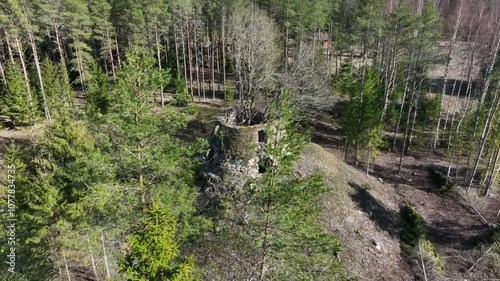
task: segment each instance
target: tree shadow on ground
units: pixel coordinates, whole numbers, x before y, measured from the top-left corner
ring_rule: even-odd
[[[176,132],[176,136],[183,141],[190,142],[192,142],[198,138],[204,138],[208,137],[211,133],[211,131],[213,128],[213,124],[212,124],[198,120],[199,119],[195,119],[188,122],[186,127],[180,129]]]
[[[392,237],[399,237],[400,221],[399,214],[395,211],[387,206],[379,200],[373,196],[370,192],[361,186],[353,182],[349,182],[349,185],[354,188],[355,194],[351,195],[352,199],[357,203],[359,208],[369,216],[372,221],[376,223],[377,226],[383,230],[387,231]]]
[[[432,243],[443,247],[461,250],[468,250],[473,248],[479,244],[479,243],[488,241],[488,238],[492,236],[492,228],[480,223],[466,226],[451,220],[442,220],[431,225],[429,224],[426,226],[427,230],[427,236]]]
[[[400,184],[409,185],[415,188],[426,191],[435,192],[435,190],[430,188],[429,187],[431,183],[429,179],[429,174],[428,170],[425,166],[412,164],[403,164],[402,169],[399,175],[397,168],[386,167],[381,165],[375,164],[371,164],[370,175],[382,179],[385,183],[392,184]]]

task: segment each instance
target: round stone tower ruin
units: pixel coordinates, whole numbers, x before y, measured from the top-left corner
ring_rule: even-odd
[[[218,118],[210,143],[210,149],[207,155],[207,171],[212,179],[219,179],[220,184],[224,184],[231,185],[236,188],[241,187],[251,178],[255,178],[259,176],[259,164],[263,157],[264,149],[267,139],[265,132],[267,124],[243,125],[237,125],[234,113],[229,113]]]

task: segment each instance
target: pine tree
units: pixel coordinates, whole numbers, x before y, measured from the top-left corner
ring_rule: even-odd
[[[144,12],[147,2],[143,0],[139,1],[131,0],[112,0],[111,3],[112,8],[111,11],[111,17],[117,32],[118,40],[120,40],[119,44],[123,45],[126,48],[130,48],[134,46],[147,50],[148,42],[148,34],[145,19]]]
[[[63,22],[62,7],[63,1],[59,0],[39,0],[34,3],[36,20],[39,25],[41,30],[47,31],[49,35],[50,33],[49,39],[54,41],[44,42],[46,44],[55,44],[54,50],[57,50],[59,61],[66,69],[67,64],[67,60],[66,47],[64,43],[65,37],[62,32],[63,26],[62,28]],[[49,50],[45,50],[44,55],[51,56],[53,55]]]
[[[174,215],[183,214],[184,219],[179,222],[180,236],[196,233],[200,219],[193,216],[194,212],[194,201],[197,195],[193,185],[194,173],[198,163],[190,158],[202,148],[203,142],[197,142],[188,146],[181,143],[173,134],[187,123],[186,118],[182,113],[175,112],[168,107],[163,110],[155,109],[150,101],[156,93],[160,90],[162,83],[167,83],[170,78],[167,71],[154,68],[156,62],[152,53],[146,54],[135,48],[127,52],[127,62],[117,74],[117,80],[113,92],[113,104],[104,118],[106,124],[98,130],[105,132],[110,137],[115,148],[113,154],[117,167],[116,176],[119,183],[128,188],[130,193],[134,194],[138,203],[136,207],[144,212],[151,206],[151,198],[157,197],[166,204],[171,204]]]
[[[117,65],[116,65],[113,52],[116,48],[115,43],[113,39],[115,35],[114,28],[110,21],[111,9],[112,8],[108,0],[102,1],[88,0],[89,15],[92,22],[92,39],[94,40],[95,48],[95,52],[97,55],[96,59],[103,62],[106,71],[110,66],[112,75],[115,78]]]
[[[185,259],[180,259],[180,254],[179,247],[176,240],[176,219],[168,207],[161,207],[159,201],[153,200],[152,207],[147,211],[144,223],[137,228],[129,239],[128,242],[130,248],[124,258],[120,263],[120,266],[129,280],[146,281],[162,280],[179,281],[184,281],[195,280],[193,274],[194,264],[193,257],[189,257]]]

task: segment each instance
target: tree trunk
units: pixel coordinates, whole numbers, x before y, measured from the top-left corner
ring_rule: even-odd
[[[191,41],[190,30],[189,19],[187,19],[187,30],[186,28],[187,44],[188,64],[189,72],[188,70],[189,78],[189,85],[192,102],[194,99],[193,82],[193,78],[192,55],[192,45]]]
[[[159,26],[155,25],[155,36],[156,50],[158,63],[158,67],[161,72],[162,69],[161,57],[160,46],[160,38],[159,34],[158,27]],[[160,95],[161,105],[162,109],[165,105],[165,102],[163,88],[163,81],[161,81],[160,86]]]
[[[462,11],[463,1],[459,1],[458,13],[457,18],[455,21],[454,27],[452,33],[449,44],[450,44],[444,74],[444,80],[440,98],[440,108],[439,106],[440,111],[434,139],[432,146],[432,150],[434,150],[437,144],[439,138],[439,134],[442,117],[441,118],[444,101],[444,97],[446,93],[447,84],[450,65],[453,58],[458,31],[459,26],[462,18]],[[453,96],[453,91],[452,94]]]
[[[288,27],[289,26],[285,25],[284,36],[284,69],[286,73],[288,70],[288,36]]]
[[[91,262],[92,269],[94,274],[95,278],[96,281],[99,280],[99,279],[96,267],[95,260],[92,250],[89,250],[89,251]],[[87,241],[90,249],[90,241],[88,238]]]
[[[214,100],[216,95],[215,84],[215,49],[216,51],[215,44],[215,36],[212,36],[211,45],[211,85],[212,93],[212,97]]]
[[[413,115],[412,123],[410,131],[410,136],[409,136],[407,148],[408,148],[411,146],[413,137],[413,134],[415,130],[416,119],[418,112],[418,105],[420,100],[420,96],[421,95],[417,94],[415,100],[414,110]]]
[[[66,273],[67,275],[68,281],[71,281],[71,276],[69,270],[67,261],[65,256],[63,253],[63,258],[65,266]]]
[[[386,77],[387,85],[385,89],[383,101],[383,107],[380,121],[383,125],[386,114],[389,102],[389,98],[394,89],[397,70],[396,71],[397,46],[399,39],[399,34],[395,37],[393,46],[391,52],[390,61],[386,63]]]
[[[421,265],[423,273],[424,281],[428,281],[426,272],[425,265],[423,257],[420,243],[422,242],[418,241],[419,245],[419,253]]]
[[[402,115],[404,108],[406,98],[409,85],[409,82],[412,71],[411,67],[412,67],[413,54],[413,50],[410,57],[410,60],[407,75],[404,88],[402,101],[399,112],[398,117],[398,119],[394,133],[394,140],[393,144],[392,151],[394,151],[396,146],[397,140],[397,133],[398,133],[401,121]]]
[[[495,182],[496,180],[496,178],[500,170],[500,166],[497,168],[496,169],[500,156],[500,145],[499,143],[495,152],[495,156],[494,158],[495,160],[491,168],[490,177],[489,175],[489,180],[486,185],[485,196],[488,196],[491,188]]]
[[[452,150],[450,157],[450,162],[448,168],[447,175],[449,178],[451,168],[453,155],[455,154],[456,148],[456,144],[459,140],[458,138],[460,133],[461,127],[465,119],[468,110],[471,97],[472,89],[472,71],[476,63],[475,54],[475,49],[479,33],[479,27],[476,31],[476,35],[474,39],[470,54],[469,55],[469,59],[470,63],[468,67],[467,81],[470,81],[467,85],[466,94],[466,99],[465,104],[454,134],[455,138],[453,142],[451,140],[451,132],[450,135],[450,143],[452,143]],[[456,172],[455,180],[459,179],[458,178],[459,163],[460,155],[457,154],[456,157],[457,157]],[[464,182],[468,179],[466,174]],[[472,23],[470,29],[470,31],[472,27]],[[450,131],[452,129],[450,126]]]
[[[197,85],[197,89],[198,99],[201,100],[201,87],[199,69],[199,58],[198,45],[197,30],[198,28],[196,18],[195,16],[194,23],[194,41],[195,61],[195,66]]]
[[[462,80],[459,87],[459,92],[458,92],[453,105],[453,112],[450,125],[449,132],[447,149],[449,150],[450,144],[451,146],[452,136],[452,129],[455,122],[456,110],[457,110],[458,102],[460,94],[460,90],[462,89],[462,84],[463,80]],[[443,136],[444,136],[446,128],[446,125],[448,121],[448,112],[445,121],[445,126],[443,130]],[[465,71],[465,67],[467,67],[465,64],[464,69],[464,73]],[[467,59],[466,63],[466,65],[468,61]]]
[[[115,33],[115,43],[117,55],[118,65],[118,67],[122,68],[121,67],[121,61],[119,49],[119,45],[118,44],[116,32]]]
[[[268,252],[268,247],[269,239],[271,236],[271,218],[270,218],[272,210],[272,202],[270,197],[267,198],[266,211],[266,216],[262,238],[262,247],[263,255],[260,262],[259,275],[259,280],[264,281],[262,280],[266,280],[265,276],[266,270],[267,268],[266,263]],[[274,182],[275,181],[271,180],[269,189],[273,189],[274,187]]]
[[[40,91],[42,96],[44,109],[45,116],[47,121],[51,122],[51,116],[44,89],[44,85],[43,81],[41,68],[40,65],[36,46],[33,33],[30,31],[28,31],[28,36],[31,47],[33,54],[36,69],[39,82],[40,86]]]
[[[180,72],[179,55],[178,46],[177,31],[175,27],[175,22],[174,24],[174,41],[175,51],[176,61],[177,77],[175,78],[179,78],[180,76]]]
[[[187,66],[186,61],[186,50],[184,36],[184,32],[183,28],[184,24],[183,22],[181,26],[181,32],[180,30],[181,36],[182,45],[183,57],[184,74],[184,78],[186,87],[188,86]]]
[[[9,38],[8,34],[6,30],[4,30],[5,37],[7,45],[7,49],[8,51],[9,57],[11,64],[15,64],[15,62],[13,54],[12,47],[11,47]]]
[[[217,43],[216,56],[217,65],[218,81],[217,90],[219,91],[221,90],[220,86],[222,83],[221,84],[221,80],[220,59],[220,49],[218,44]]]
[[[500,25],[498,25],[493,44],[496,46],[492,49],[492,53],[490,53],[491,60],[485,72],[484,83],[479,104],[477,108],[477,114],[474,127],[473,133],[473,137],[476,137],[478,126],[479,128],[480,115],[479,113],[483,106],[485,98],[488,92],[491,81],[491,74],[493,70],[496,61],[496,57],[500,47]]]
[[[222,45],[222,57],[223,85],[224,97],[226,100],[226,90],[227,92],[226,83],[226,61],[225,63],[226,57],[226,52],[225,54],[226,48],[226,42],[225,33],[226,25],[225,27],[226,15],[226,11],[224,6],[222,9],[222,23],[221,27]]]
[[[450,156],[448,168],[447,173],[447,178],[450,177],[450,173],[452,164],[453,155],[455,154],[457,142],[459,141],[459,136],[461,128],[462,125],[465,119],[469,106],[470,99],[471,95],[471,83],[469,83],[466,92],[466,96],[467,96],[465,104],[459,121],[456,128],[454,136],[455,140],[452,143]],[[459,166],[458,166],[460,155],[457,154],[456,175],[457,176],[458,176],[458,172]],[[470,78],[472,66],[474,65],[474,59],[472,56],[471,61],[471,66],[469,69],[469,76]]]
[[[111,276],[108,262],[108,258],[107,258],[105,246],[104,239],[102,232],[102,230],[100,230],[100,235],[102,246],[102,248],[104,260],[106,271],[106,280],[112,279],[111,278]]]
[[[83,63],[79,46],[79,42],[76,38],[74,53],[76,57],[77,65],[79,76],[80,83],[81,83],[82,90],[85,94],[85,77]]]
[[[64,51],[63,45],[59,30],[57,27],[56,23],[54,18],[52,18],[52,25],[54,30],[56,41],[57,48],[59,53],[61,62],[64,66],[65,68],[67,67],[65,54]]]
[[[109,52],[110,60],[112,68],[112,73],[114,80],[116,77],[116,73],[114,61],[112,49],[111,44],[111,39],[110,37],[108,28],[106,28],[107,40],[106,40],[108,52]]]
[[[7,86],[7,82],[4,69],[2,62],[0,60],[0,79],[2,80],[2,84],[5,86]]]
[[[407,147],[407,140],[409,135],[411,112],[414,106],[414,99],[415,91],[412,91],[410,98],[409,106],[408,111],[406,122],[405,132],[404,134],[401,152],[400,153],[400,157],[398,169],[398,174],[400,174],[402,167],[403,158]]]
[[[28,103],[30,107],[30,122],[33,130],[35,123],[35,114],[34,109],[33,98],[31,92],[30,83],[26,66],[24,59],[24,54],[22,51],[21,44],[19,41],[18,37],[16,35],[15,39],[16,45],[18,51],[21,64],[23,72],[26,92],[27,96]]]
[[[368,156],[367,159],[367,163],[366,174],[368,177],[369,173],[370,163],[372,150],[373,149],[369,148]]]
[[[450,98],[447,104],[447,107],[444,120],[443,121],[443,128],[441,131],[441,139],[445,139],[445,135],[447,130],[450,112],[450,108],[452,107],[452,103],[454,99],[455,100],[454,104],[455,106],[459,97],[463,80],[461,82],[459,86],[457,94],[455,99],[455,94],[454,94],[456,90],[457,80],[455,80],[453,84],[452,90],[450,94]],[[439,133],[438,135],[438,139],[434,138],[435,144],[431,145],[431,147],[436,145],[437,144],[437,140],[439,140]],[[441,116],[442,107],[441,106],[439,117],[439,119],[442,119]],[[438,125],[440,128],[440,120],[438,120]],[[462,73],[463,75],[463,71],[461,71]],[[454,118],[454,114],[453,112],[453,116]],[[452,126],[452,124],[449,125]]]
[[[205,82],[205,75],[204,58],[204,53],[203,51],[204,47],[204,43],[203,41],[201,47],[200,45],[201,59],[201,83],[202,87],[203,97],[204,101],[206,99]]]
[[[489,107],[486,123],[483,130],[481,137],[476,157],[474,163],[473,169],[467,184],[469,191],[470,189],[481,158],[481,156],[485,146],[487,137],[490,131],[491,125],[495,116],[498,107],[499,101],[499,88],[497,88],[493,102],[493,106]],[[500,81],[497,86],[500,87]]]
[[[495,152],[487,151],[486,154],[488,158],[487,164],[485,168],[486,173],[485,174],[483,178],[481,179],[479,184],[481,185],[485,185],[485,183],[489,180],[490,172],[490,168],[492,164],[493,160],[495,156]]]

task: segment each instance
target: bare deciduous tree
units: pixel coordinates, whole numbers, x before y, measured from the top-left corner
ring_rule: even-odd
[[[255,8],[248,8],[236,11],[230,20],[229,31],[230,45],[229,47],[235,62],[236,88],[240,96],[239,104],[240,110],[240,123],[250,125],[255,116],[258,112],[255,107],[258,99],[266,97],[275,87],[277,80],[277,70],[279,55],[276,44],[277,40],[277,29],[272,19],[268,17],[261,11]]]

